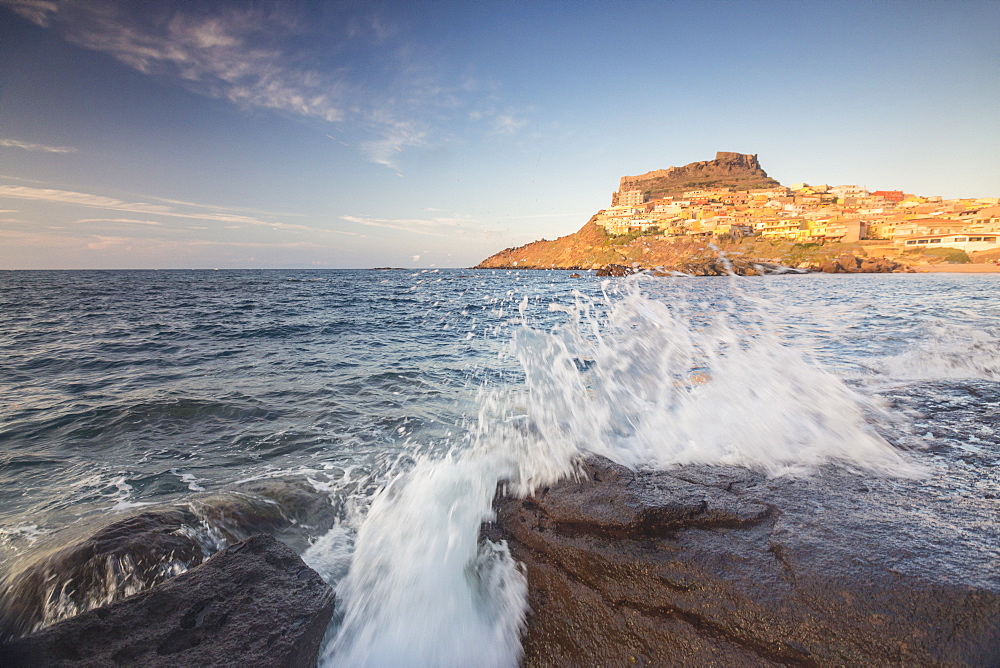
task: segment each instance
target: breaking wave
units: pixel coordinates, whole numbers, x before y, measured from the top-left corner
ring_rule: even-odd
[[[529,299],[521,300],[520,317],[509,320],[510,340],[504,359],[519,367],[518,380],[480,388],[479,410],[462,446],[443,456],[420,456],[413,467],[390,478],[359,517],[350,564],[341,580],[347,550],[342,527],[307,553],[307,560],[337,584],[338,608],[321,665],[516,665],[520,656],[519,636],[527,611],[525,578],[504,546],[479,537],[481,524],[492,519],[491,501],[499,483],[519,496],[571,474],[582,458],[594,452],[631,467],[662,468],[693,463],[749,466],[776,475],[802,475],[828,463],[875,475],[918,476],[923,470],[877,434],[871,422],[892,419],[886,410],[814,363],[808,354],[776,334],[765,303],[744,294],[734,279],[715,303],[687,302],[645,293],[641,278],[606,284],[599,298],[574,292],[571,301],[548,306],[560,321],[549,329],[528,318]],[[336,554],[325,557],[323,545]]]

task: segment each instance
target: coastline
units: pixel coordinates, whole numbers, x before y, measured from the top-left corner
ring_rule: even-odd
[[[964,264],[945,264],[915,265],[911,267],[915,273],[1000,273],[1000,266],[992,263],[968,263]]]

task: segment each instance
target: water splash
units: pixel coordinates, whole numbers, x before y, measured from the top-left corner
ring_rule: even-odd
[[[526,582],[504,545],[479,541],[479,526],[492,516],[491,503],[498,479],[488,459],[470,456],[440,461],[421,459],[411,471],[395,477],[373,501],[358,534],[349,572],[337,588],[342,620],[339,631],[322,655],[321,664],[361,666],[516,665],[520,648],[518,638],[525,614]]]
[[[992,327],[981,329],[955,324],[927,326],[925,335],[911,349],[882,361],[876,368],[891,379],[908,381],[921,380],[975,379],[992,381],[1000,380],[1000,329]]]
[[[807,352],[778,336],[767,312],[767,304],[741,293],[736,282],[728,284],[732,292],[717,306],[653,299],[641,292],[639,282],[629,282],[619,294],[596,301],[578,293],[572,306],[555,307],[567,313],[567,322],[548,333],[525,326],[514,334],[512,349],[525,369],[528,400],[524,405],[527,424],[548,444],[544,452],[595,452],[631,467],[661,468],[689,463],[739,465],[762,469],[774,475],[806,473],[825,462],[887,475],[918,475],[920,469],[877,434],[870,421],[893,419],[879,404],[855,391],[811,360]]]
[[[520,300],[507,355],[521,367],[521,381],[479,390],[479,413],[467,433],[465,449],[443,457],[421,456],[410,470],[394,475],[374,497],[359,524],[349,568],[337,586],[338,613],[320,665],[516,665],[520,656],[519,634],[525,620],[527,584],[504,545],[480,539],[480,524],[492,518],[491,502],[498,483],[521,495],[571,474],[587,453],[602,454],[628,466],[662,468],[689,463],[744,465],[781,475],[802,474],[828,463],[882,475],[920,475],[921,469],[875,433],[868,419],[889,416],[880,406],[847,387],[773,332],[765,305],[735,289],[717,305],[649,297],[639,279],[624,282],[616,294],[607,285],[599,299],[574,292],[572,303],[550,306],[564,321],[549,330],[528,321],[528,296]],[[321,540],[310,553],[311,563],[324,564],[323,549],[335,549],[326,577],[337,581],[349,545],[341,527],[326,546]]]

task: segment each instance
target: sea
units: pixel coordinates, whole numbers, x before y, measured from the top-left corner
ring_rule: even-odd
[[[899,528],[926,546],[927,559],[909,559],[902,568],[954,582],[1000,590],[1000,275],[922,274],[599,278],[588,272],[438,269],[396,270],[0,271],[0,601],[26,565],[111,523],[151,509],[182,506],[194,511],[207,554],[228,541],[213,525],[212,499],[262,494],[289,519],[281,536],[337,591],[337,608],[318,660],[322,666],[454,665],[515,666],[520,658],[520,633],[529,622],[526,575],[505,546],[483,536],[497,486],[519,495],[572,474],[581,457],[597,453],[634,468],[665,469],[694,465],[745,466],[773,476],[821,477],[832,471],[860,479],[881,499],[867,510],[872,521]],[[39,629],[88,607],[62,587],[51,590]],[[113,578],[88,600],[97,605],[133,592]]]

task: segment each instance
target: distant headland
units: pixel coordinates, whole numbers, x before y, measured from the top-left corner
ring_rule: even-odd
[[[578,232],[550,241],[542,240],[502,251],[482,261],[476,268],[559,269],[601,269],[612,274],[647,269],[698,275],[725,273],[751,274],[791,269],[834,273],[974,269],[989,270],[1000,260],[1000,198],[946,200],[938,196],[922,196],[897,190],[870,190],[860,185],[815,185],[797,183],[785,186],[767,175],[755,154],[718,152],[715,159],[622,177],[608,208],[597,211]],[[717,249],[725,251],[731,262],[720,264]]]

